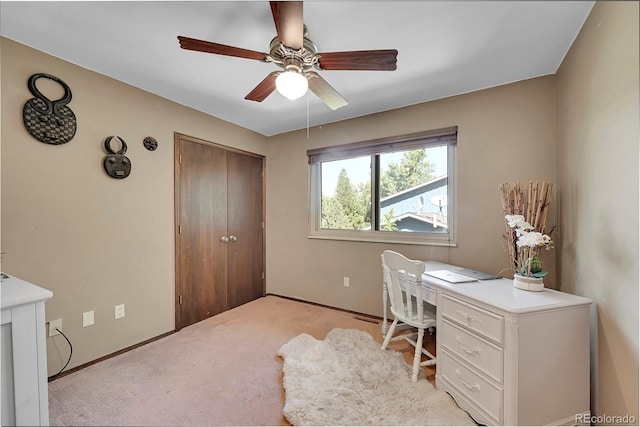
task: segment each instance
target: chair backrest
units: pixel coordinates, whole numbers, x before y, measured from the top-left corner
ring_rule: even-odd
[[[384,250],[381,256],[383,271],[383,280],[386,285],[392,312],[397,318],[417,318],[418,322],[424,323],[423,299],[422,274],[425,270],[425,265],[422,261],[411,260],[396,252],[388,250]]]

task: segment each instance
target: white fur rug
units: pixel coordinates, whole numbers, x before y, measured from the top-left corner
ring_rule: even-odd
[[[283,412],[288,421],[295,425],[476,425],[470,417],[458,407],[449,395],[434,388],[424,377],[413,383],[410,379],[411,368],[404,360],[402,354],[392,349],[380,350],[380,345],[366,332],[353,329],[332,329],[324,340],[318,340],[307,334],[298,335],[280,348],[278,355],[284,359],[283,369],[284,377],[283,381],[286,397]]]

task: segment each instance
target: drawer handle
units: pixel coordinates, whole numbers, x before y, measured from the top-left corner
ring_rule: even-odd
[[[481,351],[482,350],[478,347],[477,347],[470,349],[463,344],[460,336],[456,336],[456,340],[458,343],[461,349],[466,353],[472,355],[470,354],[478,353],[478,355]]]
[[[469,390],[478,390],[480,389],[480,385],[478,383],[470,384],[463,380],[461,372],[459,369],[456,369],[456,375],[459,377],[459,381]]]
[[[469,322],[476,321],[476,322],[481,323],[481,320],[480,320],[469,314],[463,311],[459,310],[456,312],[463,318]]]

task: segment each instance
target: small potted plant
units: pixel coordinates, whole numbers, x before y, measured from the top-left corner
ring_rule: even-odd
[[[514,286],[520,289],[535,291],[542,291],[544,288],[543,277],[549,273],[542,269],[542,262],[538,256],[539,249],[543,247],[548,250],[553,242],[549,236],[540,232],[534,231],[532,226],[524,220],[524,216],[520,215],[505,215],[505,219],[509,227],[513,229],[516,236],[517,256],[512,260],[514,267]]]
[[[542,262],[538,255],[541,248],[550,249],[553,243],[551,237],[545,233],[546,216],[551,196],[551,185],[543,182],[541,187],[536,183],[529,182],[528,187],[524,187],[517,182],[512,184],[504,184],[500,187],[506,228],[506,237],[509,244],[509,253],[514,273],[513,283],[516,288],[532,291],[542,291],[544,287],[543,278],[548,273],[543,270]]]

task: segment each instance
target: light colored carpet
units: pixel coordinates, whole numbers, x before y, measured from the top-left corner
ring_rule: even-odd
[[[273,296],[267,296],[185,328],[174,334],[55,380],[49,383],[50,425],[55,426],[201,426],[226,425],[289,425],[282,413],[284,394],[282,386],[282,359],[277,356],[278,349],[289,340],[303,332],[322,339],[335,327],[362,329],[381,339],[380,325],[358,320],[352,314]]]
[[[286,399],[283,411],[286,418],[294,425],[476,425],[470,417],[458,407],[449,395],[436,389],[422,377],[415,383],[410,380],[411,367],[406,363],[402,354],[392,349],[380,350],[380,344],[369,333],[354,329],[332,329],[323,341],[304,333],[292,339],[280,348],[278,353],[283,359],[284,384]]]

